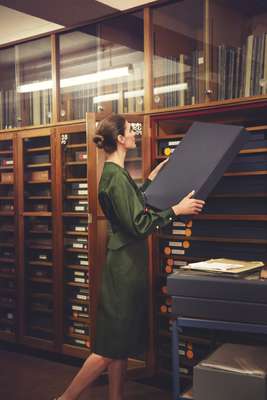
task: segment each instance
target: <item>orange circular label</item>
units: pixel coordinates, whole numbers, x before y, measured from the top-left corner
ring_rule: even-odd
[[[187,222],[186,225],[187,228],[191,228],[192,226],[192,220],[191,220]]]
[[[164,254],[166,255],[170,255],[171,253],[171,248],[169,247],[165,247],[164,250]]]
[[[167,306],[165,305],[161,305],[160,310],[162,313],[166,313],[167,311]]]
[[[169,266],[173,266],[174,264],[174,263],[173,259],[169,258],[167,259],[167,263]]]
[[[173,268],[172,267],[167,265],[165,268],[166,273],[168,273],[168,274],[172,272],[173,270]]]
[[[185,236],[189,237],[190,235],[191,237],[192,233],[191,229],[185,229]]]
[[[189,248],[190,246],[190,242],[188,241],[183,241],[183,247],[185,248]]]
[[[186,350],[186,357],[191,360],[192,358],[193,360],[194,354],[192,350],[188,350],[187,352]]]

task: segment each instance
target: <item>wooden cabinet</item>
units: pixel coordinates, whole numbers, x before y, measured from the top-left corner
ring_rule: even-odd
[[[23,343],[49,350],[55,350],[57,345],[57,332],[58,328],[57,317],[58,312],[57,295],[56,250],[57,234],[55,220],[56,200],[55,196],[56,192],[55,148],[53,130],[45,128],[41,130],[20,132],[17,136],[18,154],[18,202],[19,224],[19,239],[17,246],[19,253],[20,285],[20,338]]]
[[[155,256],[157,289],[156,312],[158,321],[157,342],[157,364],[158,372],[171,375],[171,344],[170,322],[172,317],[171,300],[167,292],[166,279],[169,274],[190,263],[211,258],[229,258],[245,260],[259,260],[267,263],[267,147],[267,121],[264,109],[266,105],[260,103],[243,106],[238,105],[229,107],[221,106],[207,109],[204,107],[186,112],[158,114],[151,117],[152,141],[152,157],[155,163],[165,159],[183,139],[188,129],[194,121],[213,122],[228,124],[244,125],[250,133],[250,137],[207,199],[203,212],[186,223],[182,223],[179,218],[170,225],[159,232],[154,238],[154,252]],[[185,330],[178,350],[181,357],[181,365],[180,370],[183,383],[188,383],[192,378],[192,369],[199,359],[212,348],[212,340],[203,332]],[[199,157],[206,157],[206,154],[199,154]],[[187,166],[183,165],[185,175]]]
[[[19,289],[18,278],[18,254],[16,245],[17,241],[17,198],[16,175],[16,164],[17,160],[16,153],[16,144],[15,135],[11,133],[0,137],[0,338],[9,341],[14,342],[17,337],[18,320],[19,312],[18,293]]]

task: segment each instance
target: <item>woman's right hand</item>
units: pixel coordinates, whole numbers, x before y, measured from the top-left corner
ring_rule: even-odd
[[[192,198],[195,193],[194,189],[192,192],[191,192],[186,196],[177,204],[172,207],[173,210],[176,216],[181,215],[194,215],[199,214],[202,210],[205,203],[205,201]]]

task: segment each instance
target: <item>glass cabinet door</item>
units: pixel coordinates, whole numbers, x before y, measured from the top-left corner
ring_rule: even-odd
[[[205,1],[185,0],[153,8],[152,12],[153,30],[153,108],[167,108],[202,103],[205,101],[205,64],[206,61],[204,52],[205,48],[203,41],[204,31],[204,11]]]
[[[138,112],[143,110],[143,99],[144,95],[143,74],[144,65],[143,54],[143,13],[136,13],[108,20],[95,25],[90,25],[68,33],[61,34],[59,38],[60,44],[60,76],[61,104],[60,117],[62,121],[67,120],[84,119],[86,112],[102,111],[106,113],[117,112]]]
[[[16,101],[15,78],[15,55],[14,46],[9,48],[0,50],[0,129],[4,129],[13,128],[17,126],[16,115]]]
[[[50,37],[47,37],[24,43],[15,46],[16,68],[16,78],[17,104],[17,126],[44,125],[51,123],[52,97],[52,83],[51,60],[51,52]]]
[[[241,0],[229,1],[231,0],[210,0],[209,24],[211,36],[210,57],[210,87],[212,91],[211,96],[212,100],[220,100],[263,95],[267,95],[267,3],[259,1],[254,2]]]

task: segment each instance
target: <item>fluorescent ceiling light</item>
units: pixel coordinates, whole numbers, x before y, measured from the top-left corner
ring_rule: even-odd
[[[90,74],[78,76],[76,77],[68,78],[60,80],[60,86],[63,87],[67,87],[97,82],[104,80],[107,80],[121,77],[128,76],[129,74],[129,68],[127,65],[126,67],[116,68],[108,70],[105,70]]]
[[[93,98],[93,102],[94,104],[104,102],[110,101],[119,100],[119,93],[109,93],[111,94],[96,96]]]
[[[18,86],[17,91],[17,92],[21,93],[25,93],[39,91],[48,89],[52,89],[52,80],[48,80],[50,81],[41,81],[28,84],[26,84]]]
[[[183,91],[188,89],[188,84],[186,83],[179,83],[181,84],[177,84],[171,85],[158,87],[154,88],[154,94],[161,94],[173,92],[178,91]],[[94,97],[93,99],[93,103],[100,103],[104,102],[109,101],[119,100],[120,94],[116,92],[117,93],[112,93],[104,95]],[[123,94],[124,98],[127,99],[133,98],[140,97],[144,96],[144,89],[139,89],[141,90],[125,91]]]
[[[183,91],[188,89],[188,84],[186,83],[180,83],[178,84],[171,85],[165,86],[155,87],[154,90],[154,94],[160,94],[173,92],[178,91]]]
[[[67,87],[82,85],[101,81],[123,77],[129,75],[129,66],[125,66],[125,67],[109,69],[110,70],[105,70],[90,74],[83,75],[70,78],[60,79],[60,85],[62,88]],[[25,93],[32,92],[49,89],[52,89],[52,79],[47,81],[33,82],[33,83],[21,85],[17,87],[17,92],[21,93]]]

